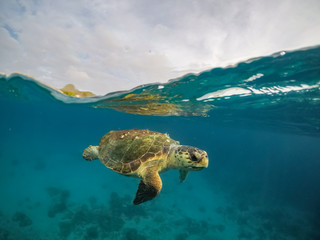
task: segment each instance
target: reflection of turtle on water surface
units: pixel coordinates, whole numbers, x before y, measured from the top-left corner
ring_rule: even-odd
[[[152,199],[160,193],[162,186],[162,182],[159,173],[167,171],[169,169],[176,169],[180,171],[180,182],[184,181],[189,171],[195,171],[208,167],[208,157],[206,152],[197,148],[189,146],[179,145],[179,142],[173,140],[168,135],[147,130],[131,129],[133,130],[112,131],[103,136],[100,142],[99,146],[90,146],[84,150],[83,158],[90,161],[98,159],[107,167],[123,175],[141,178],[140,184],[134,200],[134,204],[139,204]]]

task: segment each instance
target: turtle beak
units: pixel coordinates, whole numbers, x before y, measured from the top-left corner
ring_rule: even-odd
[[[201,157],[202,157],[201,161],[198,163],[200,163],[202,167],[207,168],[209,164],[209,161],[208,156],[206,152],[204,152]]]
[[[201,162],[205,168],[207,168],[209,164],[209,162],[208,157],[203,157],[201,161]]]
[[[203,157],[202,161],[204,165],[205,168],[209,167],[209,161],[208,157],[204,158]]]

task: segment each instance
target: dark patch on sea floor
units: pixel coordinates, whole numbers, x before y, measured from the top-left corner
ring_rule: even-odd
[[[63,239],[68,240],[77,239],[81,240],[102,239],[138,240],[151,239],[171,239],[178,240],[213,239],[222,240],[234,235],[234,239],[245,240],[257,240],[274,239],[281,240],[320,239],[319,231],[316,225],[320,223],[315,215],[306,216],[293,213],[290,209],[282,208],[266,209],[238,204],[219,206],[211,213],[202,205],[198,210],[202,219],[185,216],[179,206],[175,205],[165,207],[158,202],[151,202],[146,205],[133,206],[130,195],[120,195],[113,191],[105,202],[101,202],[94,196],[88,197],[86,202],[72,202],[71,197],[72,193],[68,190],[50,186],[45,189],[50,201],[43,213],[43,218],[53,222],[52,226],[48,229],[44,235],[37,231],[37,226],[28,211],[18,210],[10,216],[0,212],[0,240],[14,240],[18,239],[27,240],[38,240],[43,239],[52,240]],[[33,199],[28,199],[29,204],[33,205]]]

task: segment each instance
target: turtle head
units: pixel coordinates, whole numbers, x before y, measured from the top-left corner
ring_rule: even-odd
[[[191,146],[179,145],[177,145],[177,146],[173,148],[172,157],[173,158],[176,166],[176,168],[184,169],[190,171],[194,171],[201,170],[208,167],[208,162],[209,164],[207,152]]]

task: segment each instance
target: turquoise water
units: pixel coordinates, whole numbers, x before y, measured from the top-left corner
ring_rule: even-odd
[[[273,55],[249,60],[226,68],[217,68],[196,75],[192,74],[161,84],[140,86],[130,91],[113,93],[99,97],[84,99],[68,97],[32,78],[20,74],[0,75],[0,197],[0,239],[191,239],[290,239],[320,239],[320,46],[291,52],[280,52]],[[82,158],[82,152],[89,144],[96,145],[104,134],[111,130],[131,129],[132,128],[146,129],[166,133],[183,144],[195,146],[208,152],[210,164],[208,169],[197,172],[191,172],[185,182],[179,184],[179,173],[173,170],[162,174],[163,187],[160,195],[153,200],[137,206],[132,203],[139,183],[138,179],[124,177],[108,169],[98,161],[88,162]]]

